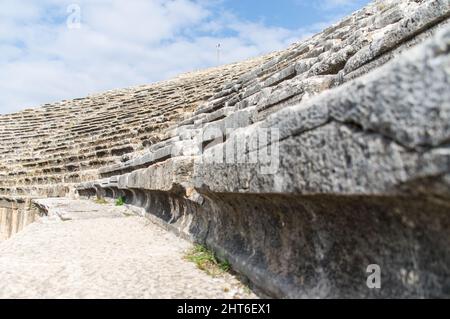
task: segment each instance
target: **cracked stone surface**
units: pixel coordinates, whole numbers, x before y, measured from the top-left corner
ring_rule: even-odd
[[[183,259],[185,251],[193,245],[141,217],[131,216],[127,208],[108,205],[100,205],[87,201],[55,200],[47,200],[46,203],[52,208],[49,212],[49,216],[42,218],[11,239],[0,243],[0,298],[189,298],[257,298],[254,294],[246,291],[243,285],[232,276],[228,274],[215,278],[196,268],[195,264]],[[61,213],[65,216],[70,216],[70,220],[63,221],[57,216]]]
[[[123,198],[130,209],[178,235],[202,243],[230,262],[236,270],[268,295],[274,297],[342,298],[448,297],[450,293],[450,215],[450,4],[449,0],[374,0],[363,8],[319,33],[284,50],[243,62],[180,76],[172,80],[139,87],[109,91],[98,95],[46,105],[42,107],[0,117],[0,240],[10,237],[32,222],[41,210],[47,210],[46,197],[90,198]],[[96,222],[106,215],[111,223],[125,219],[116,212],[92,211],[80,214],[80,208],[60,211],[56,203],[54,215],[69,223]],[[365,284],[367,264],[382,265],[385,280],[381,292],[370,291]],[[276,133],[260,138],[264,130]]]

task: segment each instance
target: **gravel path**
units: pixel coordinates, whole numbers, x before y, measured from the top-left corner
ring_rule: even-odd
[[[0,243],[0,298],[240,298],[255,298],[234,277],[228,274],[214,278],[199,270],[194,264],[183,259],[184,253],[193,245],[143,218],[130,215],[125,208],[108,205],[99,205],[85,201],[59,200],[50,200],[47,204],[51,207],[49,217],[41,219],[7,241]]]

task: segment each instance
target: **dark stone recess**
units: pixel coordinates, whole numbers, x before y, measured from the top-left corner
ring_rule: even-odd
[[[201,206],[175,193],[155,191],[132,191],[115,190],[115,194],[122,193],[132,207],[142,207],[147,217],[193,241],[205,244],[216,252],[220,258],[228,260],[236,271],[247,278],[254,287],[271,297],[288,298],[410,298],[450,297],[450,208],[447,202],[425,197],[354,196],[253,194],[231,193],[203,193],[204,201]],[[369,289],[366,284],[367,277],[366,268],[372,264],[378,264],[381,268],[381,289]]]

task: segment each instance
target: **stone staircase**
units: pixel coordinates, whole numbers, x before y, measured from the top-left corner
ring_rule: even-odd
[[[241,63],[183,75],[173,80],[139,87],[112,91],[85,98],[45,105],[41,108],[27,110],[13,114],[0,116],[0,138],[2,142],[0,146],[0,208],[21,210],[27,202],[34,198],[64,196],[78,183],[99,178],[99,168],[123,161],[132,153],[137,154],[144,152],[149,146],[159,141],[164,134],[164,130],[183,119],[187,113],[191,112],[212,92],[219,89],[224,82],[229,81],[268,58],[271,55]]]

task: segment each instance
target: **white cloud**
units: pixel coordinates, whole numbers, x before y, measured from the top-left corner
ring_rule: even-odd
[[[355,6],[361,3],[362,2],[368,2],[368,0],[367,1],[361,0],[323,0],[319,1],[303,0],[294,0],[298,5],[310,7],[312,6],[318,9],[325,11],[338,10],[347,9]]]
[[[332,8],[340,6],[346,6],[353,5],[358,2],[356,1],[358,0],[326,0],[324,1],[323,2],[323,6],[326,8]]]
[[[113,0],[78,0],[81,10],[81,29],[70,29],[66,27],[67,7],[72,1],[43,0],[35,1],[0,0],[0,113],[7,113],[28,107],[64,99],[73,98],[104,90],[142,84],[169,78],[179,73],[216,65],[216,44],[222,43],[222,63],[228,63],[282,48],[306,34],[308,30],[290,30],[242,20],[230,13],[221,11],[214,7],[218,2],[199,0],[135,0],[131,1]]]

